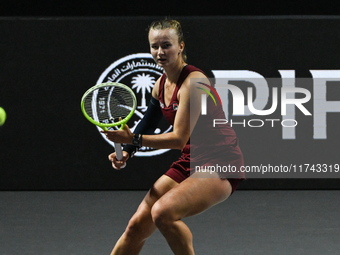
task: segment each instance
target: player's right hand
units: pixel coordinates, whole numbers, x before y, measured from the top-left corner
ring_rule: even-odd
[[[110,154],[108,157],[108,158],[112,163],[112,167],[117,170],[120,170],[121,168],[125,163],[128,159],[129,158],[129,154],[125,151],[123,151],[123,156],[122,160],[117,160],[116,155],[116,153],[115,152]]]

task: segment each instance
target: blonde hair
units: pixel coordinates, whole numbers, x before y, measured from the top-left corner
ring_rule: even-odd
[[[178,42],[179,44],[183,42],[184,42],[184,37],[181,25],[179,21],[175,20],[162,19],[164,20],[153,21],[149,27],[149,33],[151,29],[155,30],[172,29],[174,29],[178,37]],[[187,61],[187,56],[185,50],[182,53],[182,57],[185,62]]]

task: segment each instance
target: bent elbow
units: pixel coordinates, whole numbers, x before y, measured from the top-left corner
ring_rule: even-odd
[[[188,142],[190,138],[189,136],[188,138],[188,136],[184,134],[174,133],[172,147],[173,149],[177,149],[181,150],[185,147]]]
[[[179,139],[177,143],[176,144],[176,149],[182,150],[186,145],[187,143],[187,141],[182,140],[184,139]]]

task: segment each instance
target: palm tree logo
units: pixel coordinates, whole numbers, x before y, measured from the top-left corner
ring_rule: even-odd
[[[142,96],[141,105],[136,108],[140,109],[143,112],[145,112],[147,108],[145,94],[147,90],[149,94],[150,92],[151,94],[151,87],[152,89],[155,83],[155,78],[149,75],[150,74],[145,75],[145,73],[142,73],[142,75],[139,75],[138,73],[137,77],[133,77],[131,83],[135,85],[132,86],[132,89],[138,88],[136,90],[137,93],[139,93],[141,89],[142,93]]]
[[[144,116],[146,112],[154,85],[156,84],[158,78],[164,74],[163,68],[157,65],[150,53],[139,53],[128,55],[114,61],[100,76],[96,84],[107,82],[117,82],[128,85],[135,93],[137,98],[137,107],[134,112],[134,114],[131,118],[128,123],[130,130],[133,132],[138,124]],[[149,157],[159,155],[169,151],[169,149],[159,149],[151,147],[143,147],[135,154],[136,156]],[[154,134],[161,134],[171,132],[172,126],[163,117],[158,124]],[[114,147],[114,143],[109,140],[101,133],[106,142],[107,142]],[[98,127],[99,132],[102,130]]]

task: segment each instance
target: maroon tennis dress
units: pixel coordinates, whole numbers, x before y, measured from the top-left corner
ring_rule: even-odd
[[[191,138],[182,150],[182,154],[178,161],[173,163],[165,174],[174,180],[179,183],[187,178],[194,172],[193,165],[198,165],[201,167],[213,165],[226,166],[232,166],[234,171],[219,172],[219,176],[224,179],[228,179],[232,186],[233,193],[242,179],[246,178],[240,167],[244,165],[242,153],[238,145],[238,140],[234,131],[229,124],[223,125],[218,128],[213,128],[213,119],[225,119],[225,115],[220,104],[217,108],[209,96],[207,105],[208,113],[206,116],[200,116],[192,133]],[[159,91],[159,101],[164,117],[173,125],[179,102],[177,98],[178,91],[184,81],[191,72],[197,71],[205,73],[192,65],[186,65],[183,69],[180,75],[170,102],[167,107],[164,102],[164,86],[166,78],[165,74],[161,76]],[[193,139],[199,137],[200,139]]]

